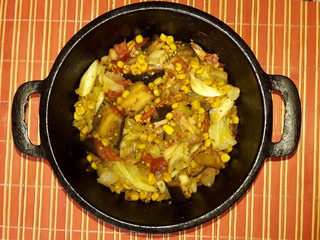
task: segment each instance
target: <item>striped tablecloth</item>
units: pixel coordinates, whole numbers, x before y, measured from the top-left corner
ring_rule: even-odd
[[[207,12],[225,22],[235,30],[251,47],[265,71],[271,74],[280,74],[288,76],[293,80],[299,91],[302,104],[302,124],[301,139],[297,151],[288,157],[279,159],[267,159],[254,184],[240,201],[223,215],[198,227],[185,231],[163,235],[148,235],[131,232],[114,227],[95,218],[79,207],[66,193],[59,184],[46,160],[28,157],[19,153],[13,143],[11,131],[11,113],[13,96],[18,86],[26,81],[43,79],[47,76],[52,65],[59,52],[68,40],[82,27],[97,16],[117,7],[140,1],[125,0],[0,0],[0,196],[0,239],[7,239],[182,239],[320,239],[320,99],[319,83],[320,67],[320,2],[289,0],[198,0],[175,0],[174,2],[190,5]],[[32,95],[27,110],[30,138],[35,144],[39,143],[38,120],[39,95]],[[274,140],[278,140],[281,134],[284,111],[281,97],[274,95]]]

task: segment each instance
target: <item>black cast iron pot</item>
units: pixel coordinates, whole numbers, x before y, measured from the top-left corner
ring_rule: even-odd
[[[47,159],[64,189],[79,205],[95,216],[115,226],[140,232],[153,233],[163,233],[174,232],[194,227],[214,218],[229,208],[248,190],[266,158],[284,156],[293,152],[297,145],[299,137],[301,113],[299,96],[296,88],[292,81],[286,77],[266,74],[261,68],[252,52],[242,39],[229,27],[214,17],[199,10],[187,6],[165,2],[149,2],[130,5],[106,13],[91,22],[78,32],[65,46],[57,58],[48,77],[41,81],[30,81],[20,86],[15,95],[13,104],[12,121],[13,138],[17,148],[24,154]],[[78,131],[72,125],[74,107],[77,97],[74,91],[78,86],[80,77],[94,60],[108,53],[108,49],[125,39],[130,40],[136,35],[150,36],[155,33],[163,33],[172,35],[178,40],[188,42],[192,39],[207,51],[218,54],[229,75],[230,83],[242,89],[238,107],[240,120],[238,142],[232,153],[232,159],[229,166],[217,176],[216,181],[211,188],[201,187],[186,203],[147,203],[126,201],[122,195],[117,195],[98,183],[96,173],[86,170],[89,164],[84,160],[85,152],[80,144]],[[29,95],[40,92],[40,126],[41,144],[36,146],[31,143],[27,134],[27,126],[25,122],[25,109]],[[284,119],[284,127],[281,142],[272,143],[272,92],[275,90],[279,91],[285,102],[286,113]]]

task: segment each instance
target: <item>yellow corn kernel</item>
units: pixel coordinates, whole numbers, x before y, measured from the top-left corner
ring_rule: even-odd
[[[116,183],[114,187],[116,190],[122,189],[122,185],[120,183]]]
[[[92,160],[93,160],[91,155],[87,155],[86,160],[87,158],[88,162],[90,162],[91,164]]]
[[[176,122],[172,120],[169,122],[170,126],[174,127],[175,125],[176,127]]]
[[[148,134],[144,134],[140,135],[139,139],[142,141],[146,141],[148,136],[146,135]]]
[[[146,148],[146,144],[137,144],[137,148],[140,149],[145,149]]]
[[[153,82],[150,82],[148,85],[149,89],[153,89],[155,85]]]
[[[130,94],[129,90],[125,90],[122,94],[122,97],[125,98]]]
[[[139,75],[143,72],[138,68],[133,68],[131,71],[133,75]]]
[[[204,120],[205,118],[205,115],[203,114],[199,114],[198,120],[201,124]]]
[[[233,116],[232,119],[233,123],[235,124],[239,124],[239,117],[237,116]]]
[[[141,200],[145,199],[146,199],[146,198],[148,195],[149,194],[145,191],[141,191],[139,195],[140,199],[143,199]]]
[[[162,100],[160,98],[156,98],[154,102],[154,103],[158,103]]]
[[[139,63],[143,63],[146,62],[146,55],[142,54],[141,53],[138,57],[137,55],[137,60]]]
[[[161,96],[160,95],[160,93],[158,89],[154,89],[153,92],[153,94],[157,97]]]
[[[105,146],[107,146],[109,144],[108,140],[104,139],[101,139],[102,144]]]
[[[135,38],[136,43],[140,44],[141,43],[143,42],[143,38],[142,35],[137,35]]]
[[[217,86],[222,87],[226,85],[227,84],[223,81],[218,81],[217,84]]]
[[[203,74],[205,70],[205,68],[201,67],[200,68],[196,70],[196,74],[199,75]]]
[[[169,135],[173,134],[174,130],[173,127],[172,127],[169,125],[165,124],[164,126],[163,124],[163,130]]]
[[[199,128],[201,128],[201,122],[197,122],[196,126]]]
[[[162,46],[162,49],[167,51],[167,53],[170,49],[171,48],[167,45],[163,45],[165,46]]]
[[[77,108],[76,106],[75,112],[80,116],[84,114],[86,110],[85,109],[83,106],[78,106]]]
[[[230,148],[226,149],[226,152],[230,153],[233,149],[233,147],[228,147]]]
[[[152,185],[156,183],[156,179],[153,173],[149,173],[148,178],[148,184]]]
[[[121,111],[123,111],[123,107],[119,105],[117,105],[117,108]]]
[[[149,67],[147,62],[143,62],[145,63],[140,63],[139,68],[142,72],[145,72],[148,68]]]
[[[160,77],[156,79],[155,78],[154,83],[156,85],[160,85],[162,82],[162,78]]]
[[[154,192],[151,196],[151,198],[154,202],[155,201],[159,198],[159,193],[158,192]]]
[[[167,183],[172,181],[170,174],[166,172],[166,173],[163,174],[163,179],[166,183],[167,181]]]
[[[170,43],[169,46],[172,51],[176,51],[177,49],[177,47],[174,43]]]
[[[193,100],[191,103],[192,108],[195,108],[193,109],[198,110],[200,107],[200,102],[197,100]]]
[[[173,103],[171,107],[173,108],[171,109],[175,109],[178,108],[178,103]]]
[[[162,141],[160,139],[156,138],[155,137],[154,141],[156,144],[160,144]]]
[[[124,188],[130,190],[132,188],[130,186],[125,183],[122,184]]]
[[[169,45],[174,42],[174,37],[170,35],[166,37],[166,43]]]
[[[203,137],[205,140],[209,138],[209,135],[206,131],[204,134],[203,132]]]
[[[82,128],[81,132],[82,134],[86,134],[87,133],[89,129],[87,125],[86,125]]]
[[[166,35],[162,33],[160,36],[160,40],[165,42],[167,37]]]
[[[185,79],[186,78],[186,74],[184,73],[179,73],[181,74],[176,74],[175,77],[180,80]]]
[[[170,112],[166,114],[166,119],[171,120],[173,117],[173,113]]]
[[[201,149],[202,150],[207,150],[207,147],[206,146],[202,146]]]
[[[207,85],[211,86],[213,83],[213,81],[209,79],[204,79],[202,82]]]
[[[88,109],[92,109],[91,110],[95,109],[95,102],[90,101],[88,104]]]
[[[118,97],[116,100],[117,104],[119,104],[123,101],[123,97]]]
[[[96,170],[97,169],[97,165],[93,162],[92,161],[91,166],[92,168]]]
[[[220,157],[223,162],[228,162],[230,160],[230,156],[226,153],[222,153]]]
[[[188,93],[190,92],[189,86],[188,88],[186,85],[182,85],[180,88],[183,92],[187,94]]]
[[[182,70],[182,66],[181,63],[176,63],[175,68],[176,71],[180,72]]]
[[[137,121],[135,122],[140,122],[141,120],[139,119],[143,116],[140,114],[138,114],[134,116],[134,119]]]
[[[156,135],[155,134],[151,134],[147,136],[147,141],[150,143],[154,141],[156,137]]]
[[[148,104],[147,104],[144,109],[145,112],[148,112],[151,108],[152,107]]]
[[[210,147],[211,143],[211,138],[210,140],[209,138],[205,140],[204,144],[206,147]]]
[[[128,65],[124,65],[122,72],[125,74],[128,74],[130,70],[130,66]]]
[[[129,68],[132,72],[133,69],[137,69],[138,68],[137,64],[131,64],[133,65],[129,65]]]
[[[198,110],[200,114],[201,114],[205,113],[205,109],[201,107],[198,109]]]
[[[196,162],[193,160],[191,160],[190,165],[191,168],[195,168],[196,166]]]
[[[200,65],[198,61],[194,60],[193,59],[190,63],[190,65],[192,68],[198,70],[196,69],[200,69],[201,66]]]
[[[124,62],[122,61],[117,61],[117,66],[121,68],[125,67],[124,66]]]
[[[213,102],[212,101],[211,106],[212,108],[216,108],[220,106],[221,102],[220,98],[215,98]]]
[[[131,194],[130,195],[130,199],[131,201],[135,201],[139,200],[139,194],[135,192]]]
[[[74,119],[76,120],[80,120],[81,118],[75,111],[74,113]]]

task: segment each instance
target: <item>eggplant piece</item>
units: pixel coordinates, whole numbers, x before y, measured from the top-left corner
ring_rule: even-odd
[[[163,120],[170,111],[172,111],[172,107],[169,105],[164,105],[164,106],[156,108],[156,113],[151,117],[150,122],[155,122]]]
[[[91,133],[93,135],[94,133],[98,133],[101,138],[108,139],[109,142],[114,142],[114,146],[118,146],[121,139],[124,122],[124,118],[117,108],[105,101],[101,104],[101,105],[93,121],[93,129]]]
[[[167,184],[167,188],[170,194],[172,201],[176,203],[182,203],[187,201],[187,199],[179,185],[174,183],[175,182],[169,182],[171,183]]]
[[[159,38],[157,35],[153,35],[142,47],[141,45],[141,50],[143,51],[147,51],[154,42],[158,40],[156,39],[160,39]]]
[[[158,78],[163,76],[165,73],[164,69],[156,69],[154,70],[150,70],[141,74],[137,75],[129,74],[123,74],[123,77],[128,80],[130,80],[134,83],[135,82],[141,81],[147,85],[148,84]]]
[[[162,41],[160,39],[158,35],[153,35],[141,48],[142,51],[146,52],[147,56],[148,55],[154,51],[157,50],[161,49],[163,45],[165,45],[166,44]]]
[[[97,156],[98,156],[98,153],[96,149],[96,146],[94,138],[90,137],[91,138],[87,138],[82,141],[81,142],[82,146],[88,151],[92,153]]]
[[[129,89],[129,95],[123,99],[123,100],[120,104],[121,108],[122,107],[125,114],[126,115],[130,117],[134,116],[144,109],[145,106],[149,103],[155,98],[151,91],[150,90],[143,82],[139,81],[129,86],[128,91]]]

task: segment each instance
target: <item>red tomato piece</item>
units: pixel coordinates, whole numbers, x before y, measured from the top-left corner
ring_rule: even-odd
[[[166,160],[162,157],[157,157],[159,158],[154,158],[151,165],[151,170],[152,172],[161,171],[165,170],[168,164]]]
[[[146,162],[144,163],[149,163],[151,168],[151,172],[162,171],[164,171],[166,168],[168,164],[166,160],[162,157],[154,158],[153,157],[150,153],[146,152],[143,152],[141,157],[141,161]]]
[[[122,95],[122,92],[118,92],[110,90],[108,90],[107,95],[109,99],[114,100]]]
[[[181,64],[183,72],[186,72],[188,69],[188,65],[183,59],[179,59],[173,62],[174,64],[179,63]]]
[[[213,63],[217,63],[218,61],[218,56],[215,54],[207,54],[204,58],[208,61]]]
[[[102,141],[96,140],[95,143],[97,153],[102,160],[111,161],[123,161],[123,159],[117,156],[117,154],[111,147],[105,146],[100,142]]]
[[[118,60],[124,61],[129,57],[129,53],[128,48],[126,41],[123,41],[123,42],[115,46],[114,48],[118,55]]]

